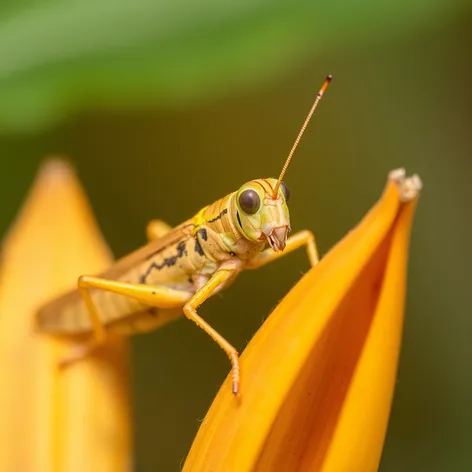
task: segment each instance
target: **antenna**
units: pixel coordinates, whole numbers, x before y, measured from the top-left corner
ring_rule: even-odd
[[[286,160],[283,167],[273,192],[273,198],[276,198],[280,185],[285,174],[289,164],[295,151],[304,132],[310,120],[312,115],[325,92],[332,79],[332,75],[328,75],[318,93],[310,111],[309,112],[302,127]]]

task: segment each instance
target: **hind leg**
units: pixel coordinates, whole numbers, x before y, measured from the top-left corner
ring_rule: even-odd
[[[152,286],[141,284],[131,284],[93,277],[87,276],[80,276],[78,283],[78,287],[81,293],[91,323],[92,337],[90,341],[79,346],[60,362],[60,366],[64,367],[82,359],[89,355],[104,343],[107,337],[107,332],[99,313],[99,308],[92,298],[90,292],[91,289],[95,289],[107,291],[135,299],[144,304],[154,307],[167,309],[171,308],[182,307],[192,297],[192,293],[160,286]]]

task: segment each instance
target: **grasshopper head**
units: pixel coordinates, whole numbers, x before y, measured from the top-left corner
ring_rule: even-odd
[[[287,203],[290,193],[288,187],[282,182],[274,195],[277,179],[263,179],[253,180],[243,185],[236,193],[236,203],[238,224],[244,237],[250,241],[267,241],[274,251],[282,251],[285,247],[288,233],[290,230],[290,221]]]
[[[287,204],[290,194],[288,189],[282,181],[293,155],[313,113],[332,79],[332,75],[328,75],[319,91],[287,158],[284,164],[278,179],[261,179],[253,180],[243,185],[236,193],[236,213],[237,223],[244,237],[250,241],[267,241],[274,251],[281,251],[285,248],[290,225],[289,212]]]

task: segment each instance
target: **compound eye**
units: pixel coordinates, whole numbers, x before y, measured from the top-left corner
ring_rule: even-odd
[[[261,205],[261,201],[259,196],[256,191],[251,189],[247,189],[242,192],[239,197],[239,204],[241,208],[245,213],[250,214],[255,214],[259,209]]]
[[[290,197],[290,191],[289,189],[284,182],[281,182],[280,187],[285,198],[285,200],[287,203]]]

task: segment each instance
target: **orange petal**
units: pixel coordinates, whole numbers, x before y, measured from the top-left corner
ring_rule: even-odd
[[[407,249],[414,205],[421,186],[419,178],[415,176],[405,179],[403,170],[391,172],[384,194],[379,201],[356,228],[328,253],[318,266],[310,270],[277,307],[251,341],[241,357],[241,395],[236,399],[231,392],[231,378],[227,378],[202,424],[185,463],[184,471],[206,471],[245,472],[285,471],[364,472],[377,470],[385,435],[394,387],[403,322]]]
[[[101,271],[111,262],[110,253],[98,230],[87,201],[71,169],[63,161],[51,160],[44,165],[14,226],[3,245],[0,290],[0,376],[2,383],[0,390],[0,470],[28,472],[109,471],[130,471],[131,453],[130,415],[128,392],[128,356],[125,342],[115,340],[108,344],[101,356],[89,359],[61,372],[56,369],[57,362],[71,347],[73,343],[33,334],[33,317],[38,306],[73,285],[80,274]]]

